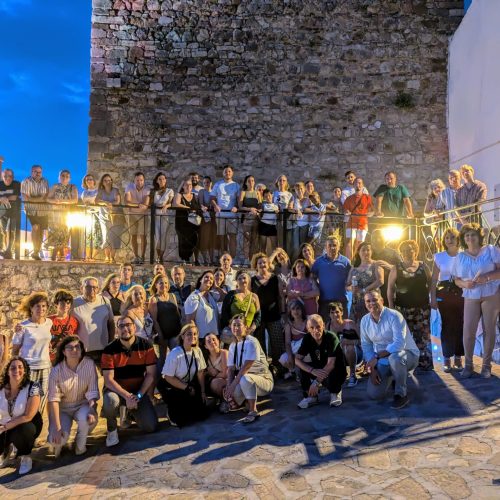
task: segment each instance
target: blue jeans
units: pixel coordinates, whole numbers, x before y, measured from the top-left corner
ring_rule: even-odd
[[[381,379],[381,383],[375,386],[369,377],[367,388],[368,396],[372,399],[383,399],[392,381],[395,380],[395,388],[394,395],[406,396],[407,392],[407,383],[408,373],[413,370],[418,366],[419,356],[409,351],[399,351],[401,352],[391,354],[388,358],[389,364],[382,363],[378,362],[376,368]]]

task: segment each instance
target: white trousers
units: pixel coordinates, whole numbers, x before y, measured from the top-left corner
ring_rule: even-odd
[[[59,411],[61,428],[63,431],[63,438],[60,444],[63,445],[67,443],[70,435],[73,421],[77,422],[77,431],[75,440],[79,448],[83,448],[86,444],[86,441],[89,433],[91,433],[97,424],[97,418],[95,424],[89,425],[87,419],[90,409],[88,403],[83,403],[83,404],[66,408],[60,406]],[[49,430],[48,443],[54,446],[53,437],[55,430],[54,421],[49,421]]]
[[[241,405],[246,400],[256,400],[258,396],[263,396],[268,394],[273,390],[274,382],[271,374],[267,375],[249,374],[247,373],[241,377],[240,383],[236,386],[233,397],[236,402]]]

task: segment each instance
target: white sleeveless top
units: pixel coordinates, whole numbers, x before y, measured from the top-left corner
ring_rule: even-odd
[[[0,390],[0,424],[4,425],[13,419],[20,416],[24,415],[26,410],[27,402],[30,397],[38,395],[42,396],[43,392],[39,384],[35,382],[30,382],[24,387],[19,392],[17,397],[13,403],[13,407],[9,409],[9,404],[5,392],[5,388]]]
[[[434,254],[434,261],[440,270],[439,275],[439,281],[446,281],[451,279],[453,266],[457,256],[451,256],[445,251]]]

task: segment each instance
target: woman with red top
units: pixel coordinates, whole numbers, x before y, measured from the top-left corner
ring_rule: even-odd
[[[70,314],[74,297],[68,290],[60,289],[54,294],[54,304],[56,307],[56,314],[48,316],[52,322],[51,333],[52,337],[50,342],[49,351],[51,363],[54,364],[56,359],[58,346],[63,339],[68,336],[76,336],[78,331],[79,323],[77,319]]]

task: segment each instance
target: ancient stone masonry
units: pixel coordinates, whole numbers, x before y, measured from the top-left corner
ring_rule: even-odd
[[[91,276],[96,277],[101,285],[108,273],[119,272],[119,265],[91,263],[74,263],[68,262],[60,263],[16,261],[12,260],[4,260],[0,266],[0,334],[12,335],[15,325],[24,319],[17,309],[23,297],[34,291],[46,291],[51,301],[55,291],[61,288],[67,289],[76,296],[81,294],[81,281],[84,277]],[[134,282],[142,284],[152,277],[153,266],[137,266],[134,270]],[[186,267],[186,283],[195,283],[204,268]]]
[[[447,41],[461,20],[463,2],[434,0],[182,0],[93,0],[91,79],[91,123],[89,129],[89,171],[99,174],[110,171],[122,186],[136,169],[145,170],[151,178],[158,169],[166,170],[175,188],[181,175],[194,168],[218,178],[222,165],[229,162],[238,167],[238,179],[252,170],[258,180],[270,183],[284,171],[292,181],[307,178],[317,179],[323,192],[342,181],[344,171],[352,168],[364,176],[370,189],[374,191],[387,168],[395,168],[418,200],[424,200],[426,182],[446,173],[448,161],[446,119]]]

